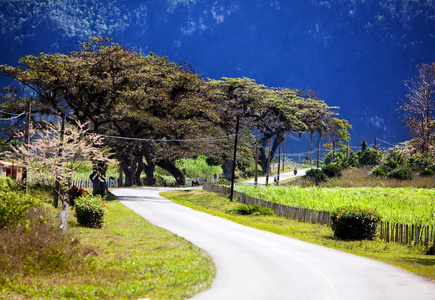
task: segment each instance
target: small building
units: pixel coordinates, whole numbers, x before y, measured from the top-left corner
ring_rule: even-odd
[[[5,177],[10,177],[15,180],[20,180],[22,177],[22,171],[24,166],[22,165],[12,163],[0,160],[0,176]]]

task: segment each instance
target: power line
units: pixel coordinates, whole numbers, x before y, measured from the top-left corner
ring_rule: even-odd
[[[116,136],[104,135],[96,134],[99,136],[106,138],[120,139],[127,140],[137,141],[158,142],[189,142],[210,141],[216,141],[225,140],[229,138],[230,137],[235,136],[235,134],[220,137],[212,138],[207,138],[187,139],[180,139],[170,140],[165,138],[163,139],[150,139],[138,138],[124,137]]]
[[[382,140],[378,138],[377,137],[377,141],[379,141],[394,147],[396,145],[389,142]]]
[[[24,112],[18,115],[14,115],[13,117],[7,118],[0,118],[1,121],[12,121],[12,120],[20,117],[27,114],[25,113],[27,112]],[[4,113],[6,114],[13,115],[5,112],[0,112],[0,113]]]

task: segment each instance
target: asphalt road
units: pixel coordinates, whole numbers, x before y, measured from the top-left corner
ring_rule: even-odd
[[[299,177],[305,175],[305,173],[307,169],[299,169],[296,175],[293,172],[281,173],[279,178],[281,182],[287,179],[295,177]],[[266,182],[266,177],[260,177],[257,179],[258,184],[264,185]],[[271,175],[269,178],[269,183],[272,184],[274,183],[274,178],[278,175]],[[250,180],[244,182],[244,184],[250,185],[254,185],[254,179],[250,179]]]
[[[435,283],[395,267],[376,261],[335,250],[243,226],[224,219],[193,210],[174,203],[160,196],[159,192],[169,189],[159,188],[132,188],[113,190],[123,204],[152,223],[178,235],[207,251],[213,259],[217,273],[211,288],[191,298],[197,300],[244,300],[295,299],[299,300],[340,299],[364,300],[409,299],[435,299]]]

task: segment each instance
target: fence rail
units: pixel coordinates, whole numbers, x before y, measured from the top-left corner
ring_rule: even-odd
[[[331,226],[330,212],[324,211],[313,210],[304,208],[293,207],[285,205],[254,198],[240,192],[234,191],[233,198],[234,199],[241,203],[249,205],[259,205],[263,207],[267,207],[274,211],[277,216],[283,217],[288,219],[300,221],[313,224],[319,224],[324,225]],[[223,194],[229,194],[231,190],[230,188],[225,186],[221,186],[209,183],[204,183],[203,188],[205,190]]]
[[[79,188],[92,188],[93,186],[92,181],[89,179],[73,179],[71,185],[71,186],[75,186]],[[116,178],[108,178],[110,179],[106,179],[106,184],[108,188],[114,187],[118,187],[118,179]]]
[[[435,234],[434,226],[421,226],[386,222],[381,220],[379,228],[379,239],[380,239],[388,243],[396,243],[404,245],[412,244],[414,245],[429,246],[429,244],[435,245]],[[251,197],[235,190],[232,198],[241,203],[249,205],[259,205],[263,207],[267,207],[273,210],[277,216],[283,217],[289,219],[308,223],[325,225],[330,227],[332,223],[330,212],[314,210],[289,206],[271,202]],[[231,188],[206,182],[203,185],[203,189],[209,191],[222,194],[230,194]]]

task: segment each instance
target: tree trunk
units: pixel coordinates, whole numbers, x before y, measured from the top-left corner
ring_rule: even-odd
[[[232,172],[233,160],[231,159],[227,159],[226,162],[224,169],[223,167],[223,172],[224,178],[231,182],[232,178]]]
[[[123,186],[129,187],[133,186],[134,182],[135,165],[133,163],[132,165],[133,159],[131,159],[127,156],[124,156],[126,157],[122,160],[121,165],[123,172],[125,176],[125,180]]]
[[[147,179],[147,184],[148,186],[152,186],[156,184],[156,179],[154,176],[155,165],[155,161],[151,156],[149,152],[145,152],[144,157],[145,155],[146,163],[145,165],[144,163],[144,169]]]
[[[125,180],[124,185],[125,186],[129,187],[134,185],[135,178],[134,177],[136,169],[136,164],[135,160],[133,156],[134,146],[130,145],[129,147],[128,145],[127,151],[123,151],[120,156],[121,161],[120,166],[122,169],[125,176]]]
[[[144,165],[144,169],[147,179],[147,184],[148,186],[152,186],[156,184],[156,179],[154,176],[155,165],[153,164],[146,164],[148,165]]]
[[[140,159],[136,159],[138,160],[137,167],[135,174],[135,182],[137,186],[143,186],[143,183],[141,179],[141,174],[144,169],[143,155],[140,155]]]
[[[267,155],[266,153],[266,149],[267,143],[269,139],[264,136],[261,140],[261,145],[259,148],[259,163],[264,173],[267,173],[267,167],[269,158],[270,156],[270,161],[271,163],[273,159],[276,151],[280,145],[284,140],[284,135],[282,134],[277,134],[274,139],[272,145],[271,149]]]
[[[181,171],[174,163],[174,162],[167,160],[161,160],[157,162],[156,165],[170,172],[172,176],[176,179],[176,184],[179,185],[185,185],[186,181],[185,180],[184,174]]]
[[[93,195],[99,195],[103,196],[105,195],[107,190],[106,180],[106,172],[107,168],[106,164],[105,164],[101,162],[95,162],[94,165],[93,172],[90,176],[93,186]]]

